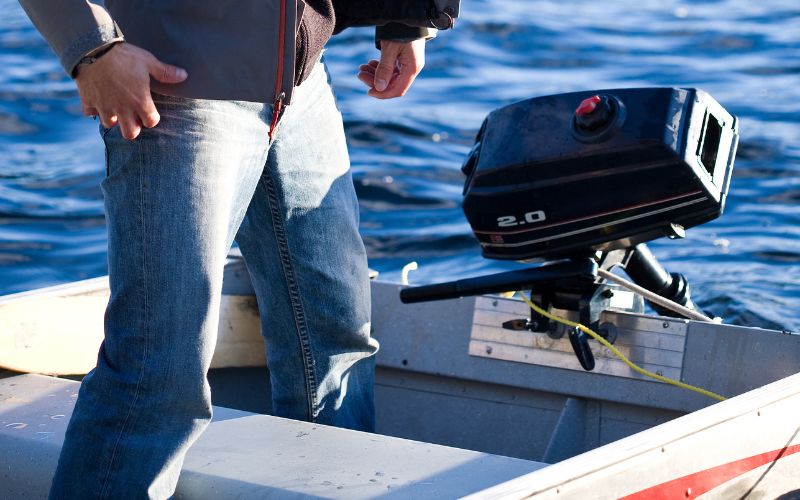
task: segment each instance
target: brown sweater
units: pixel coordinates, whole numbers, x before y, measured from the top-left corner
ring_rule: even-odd
[[[322,51],[324,46],[335,31],[336,25],[336,16],[332,0],[307,0],[298,31],[296,52],[295,81],[296,85],[305,80]]]

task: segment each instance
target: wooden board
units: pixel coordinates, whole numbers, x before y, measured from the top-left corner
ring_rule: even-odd
[[[10,295],[0,298],[0,367],[21,372],[60,375],[85,374],[95,366],[98,350],[103,338],[103,316],[110,294],[107,277],[88,280]],[[266,366],[264,345],[260,332],[260,321],[255,297],[250,295],[222,295],[217,344],[211,368],[254,366]]]
[[[469,355],[572,370],[583,371],[566,336],[557,340],[544,333],[528,331],[515,331],[502,328],[503,322],[529,317],[530,311],[527,305],[520,300],[495,297],[477,297],[476,301],[469,347]],[[614,346],[632,361],[642,367],[661,375],[675,379],[681,379],[687,324],[686,320],[670,319],[632,315],[615,318],[618,334]],[[631,369],[611,352],[591,338],[590,343],[596,363],[593,373],[639,379],[647,378]]]

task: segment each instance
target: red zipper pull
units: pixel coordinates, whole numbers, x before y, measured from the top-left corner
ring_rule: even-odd
[[[274,132],[279,120],[282,111],[283,105],[283,101],[285,97],[285,92],[280,92],[280,93],[274,102],[273,109],[273,113],[268,134],[271,141],[273,138]]]

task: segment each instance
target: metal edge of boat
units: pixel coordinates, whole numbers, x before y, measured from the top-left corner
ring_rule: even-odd
[[[458,496],[470,493],[491,498],[577,494],[606,498],[646,491],[646,485],[629,480],[630,471],[647,471],[644,477],[665,483],[708,470],[757,456],[771,459],[707,492],[708,498],[717,498],[735,483],[740,490],[780,495],[790,493],[785,484],[800,484],[792,470],[799,470],[793,450],[798,441],[796,424],[779,416],[796,414],[800,378],[794,377],[757,389],[800,371],[800,336],[783,332],[622,313],[606,313],[605,320],[618,326],[621,344],[633,359],[656,366],[660,363],[680,380],[729,396],[744,395],[706,409],[713,401],[693,393],[627,373],[611,360],[599,362],[595,372],[584,372],[558,341],[527,335],[510,336],[490,327],[493,322],[525,310],[520,302],[496,297],[477,297],[405,306],[398,301],[399,285],[373,281],[373,329],[382,346],[377,359],[376,402],[379,434],[482,452],[481,456],[516,457],[519,467],[536,470],[544,463],[555,463],[528,476],[516,468],[514,478],[499,473],[480,484],[466,482],[457,472],[446,477],[473,487],[459,490],[410,490],[411,485],[439,483],[410,473],[392,489],[380,476],[373,477],[386,491],[345,487],[362,483],[366,477],[354,476],[338,485],[329,479],[328,490],[303,480],[288,489],[271,490],[262,471],[237,465],[235,470],[252,475],[251,491],[335,497],[372,497],[415,492],[414,496]],[[7,393],[10,383],[23,387],[31,375],[1,379],[5,398],[0,393],[0,456],[8,457],[3,484],[26,484],[37,490],[20,468],[36,460],[15,460],[12,451],[20,446],[32,453],[48,445],[50,458],[40,470],[40,482],[48,483],[47,468],[58,450],[58,431],[17,428],[30,405]],[[211,378],[215,390],[225,395],[229,406],[254,407],[253,398],[269,399],[262,368],[232,368],[230,363]],[[225,296],[248,297],[249,278],[241,260],[233,255],[226,269]],[[47,299],[101,293],[102,278],[93,281],[46,290],[40,295]],[[217,422],[210,429],[228,428],[230,453],[235,455],[240,442],[235,423]],[[49,410],[46,399],[37,403],[38,415],[68,415],[69,401]],[[34,291],[0,299],[0,323],[6,306],[16,300],[38,300]],[[251,316],[247,328],[230,329],[258,334],[257,310],[251,305],[241,308]],[[253,415],[259,432],[279,424],[280,418]],[[205,485],[237,485],[224,477],[223,457],[219,476],[212,474]],[[348,433],[345,440],[366,443],[375,436]],[[280,443],[286,453],[303,444],[299,438]],[[421,460],[413,454],[390,461],[398,465]],[[314,430],[327,441],[339,429]],[[24,429],[36,432],[21,441],[18,434]],[[381,452],[372,449],[370,461],[380,461]],[[215,444],[213,451],[231,457],[226,449]],[[461,450],[444,454],[459,462]],[[686,498],[699,496],[698,490],[683,493]],[[422,443],[415,450],[422,454],[429,444]],[[651,472],[649,466],[664,472],[660,476]],[[242,380],[254,390],[242,390]],[[466,468],[463,477],[476,476]]]

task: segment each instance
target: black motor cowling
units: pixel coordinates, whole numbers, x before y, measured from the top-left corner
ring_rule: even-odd
[[[642,88],[580,92],[528,99],[496,110],[487,117],[463,170],[467,176],[463,209],[486,257],[511,260],[550,259],[572,256],[577,252],[626,248],[663,236],[681,236],[682,230],[711,220],[722,214],[738,140],[737,120],[703,90],[668,88]]]

